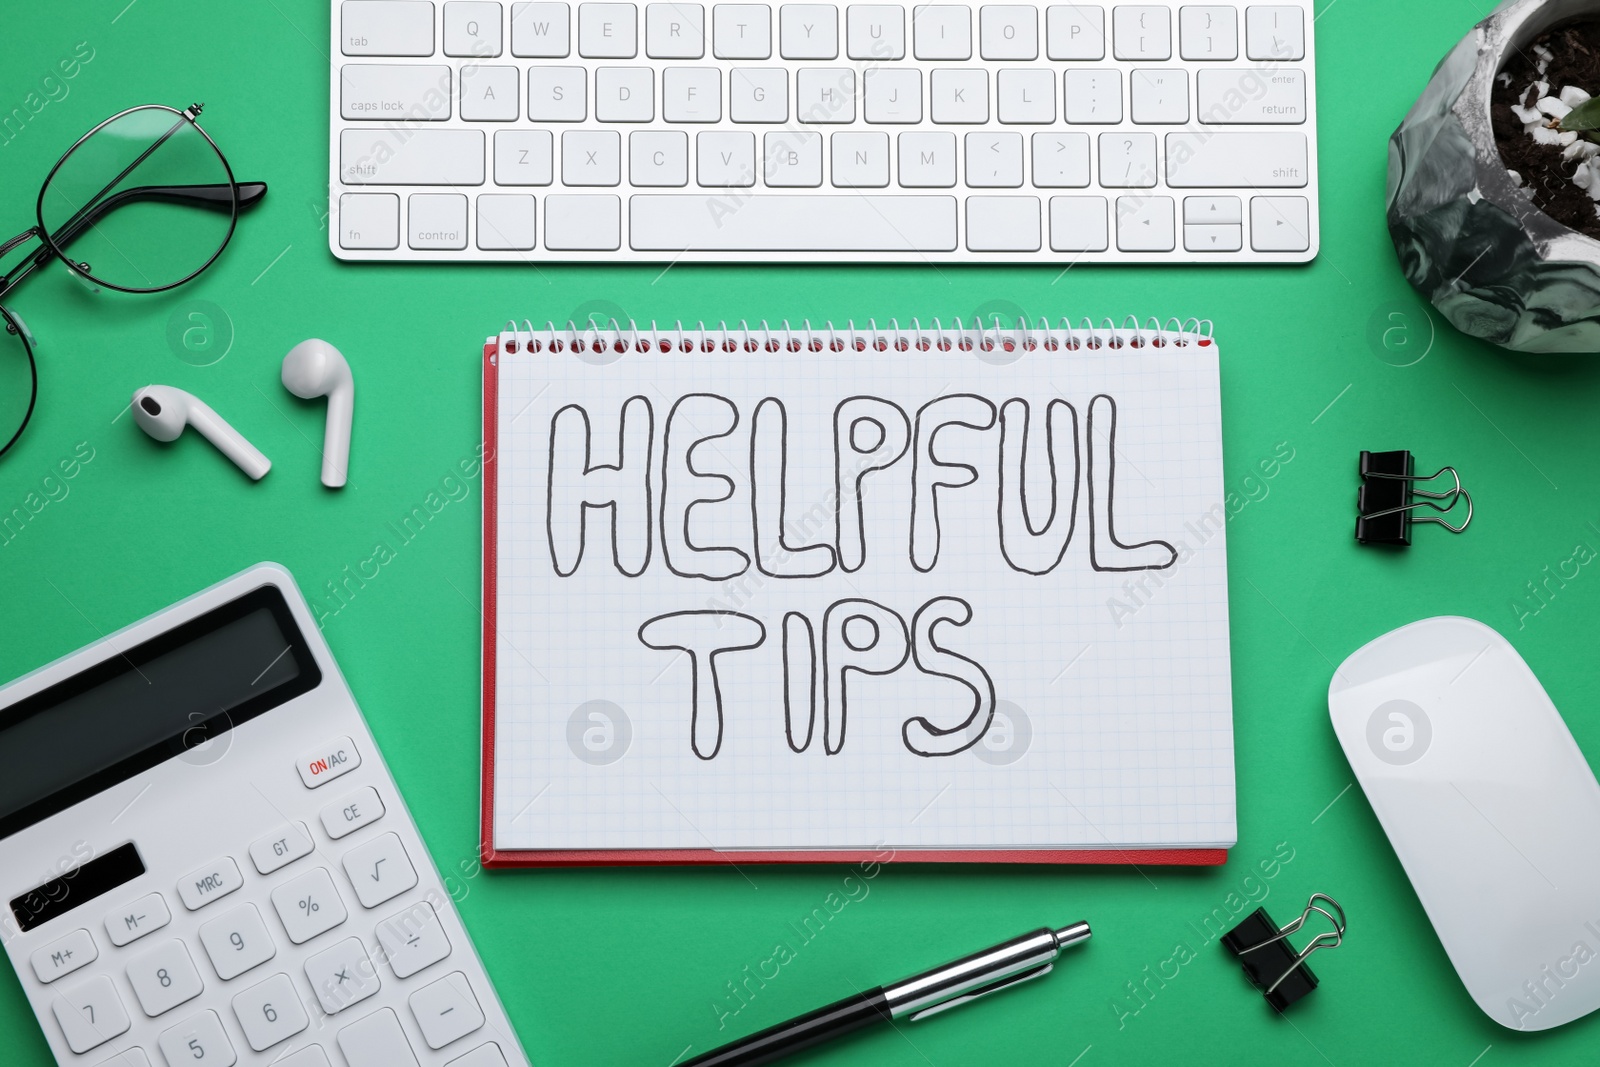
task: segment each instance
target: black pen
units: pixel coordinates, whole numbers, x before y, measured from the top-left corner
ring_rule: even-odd
[[[1087,940],[1091,933],[1088,922],[1078,922],[1059,930],[1041,929],[906,979],[852,996],[718,1048],[684,1063],[679,1067],[758,1067],[874,1023],[903,1019],[915,1021],[1048,973],[1062,950]]]

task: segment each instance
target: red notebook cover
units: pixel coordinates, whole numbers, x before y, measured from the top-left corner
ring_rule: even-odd
[[[498,343],[489,341],[484,348],[483,410],[485,447],[483,470],[482,699],[481,860],[486,867],[523,867],[867,863],[900,862],[933,863],[988,863],[1200,866],[1222,865],[1227,858],[1227,849],[930,849],[885,849],[876,851],[661,849],[558,850],[496,849],[493,838],[495,796],[497,559]]]

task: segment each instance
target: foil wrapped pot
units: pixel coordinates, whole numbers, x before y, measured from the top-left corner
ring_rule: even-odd
[[[1441,61],[1424,92],[1390,139],[1386,219],[1405,276],[1458,330],[1514,350],[1533,352],[1600,352],[1600,242],[1560,224],[1540,211],[1511,178],[1496,146],[1490,111],[1490,94],[1506,54],[1530,44],[1559,21],[1600,12],[1600,0],[1508,0],[1477,26]]]

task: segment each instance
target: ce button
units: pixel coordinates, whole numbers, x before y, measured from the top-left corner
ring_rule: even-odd
[[[320,815],[321,821],[329,837],[337,840],[381,818],[386,810],[376,790],[369,786],[361,788],[342,797],[322,809]]]

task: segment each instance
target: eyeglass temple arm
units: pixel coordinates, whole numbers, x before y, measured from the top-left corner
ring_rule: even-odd
[[[216,210],[228,210],[233,198],[232,187],[225,183],[135,187],[123,190],[95,203],[55,235],[56,244],[65,246],[111,211],[130,203],[144,201],[166,202]],[[0,296],[4,295],[50,258],[53,252],[49,243],[41,243],[40,247],[11,273],[0,277]],[[255,207],[264,197],[268,189],[265,182],[237,182],[239,210]],[[0,245],[0,257],[39,234],[35,227]]]

